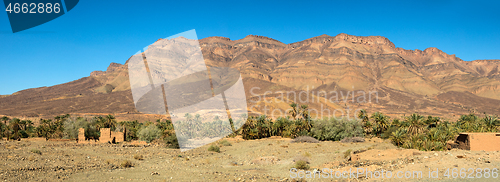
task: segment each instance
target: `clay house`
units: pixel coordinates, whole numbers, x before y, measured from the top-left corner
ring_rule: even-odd
[[[457,148],[465,150],[478,151],[484,150],[485,151],[500,151],[500,133],[460,133],[458,137],[456,139],[455,144]]]

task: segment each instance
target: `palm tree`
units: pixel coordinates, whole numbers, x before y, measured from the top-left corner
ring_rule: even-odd
[[[361,119],[361,123],[363,127],[363,129],[366,134],[371,134],[371,133],[373,129],[371,123],[369,122],[369,118],[367,113],[366,110],[362,109],[358,114],[358,118]]]
[[[292,111],[291,109],[289,112],[292,116],[295,121],[296,117],[298,114],[297,104],[293,102],[289,105],[292,107]]]
[[[9,124],[10,126],[14,131],[14,138],[18,138],[18,131],[21,129],[20,124],[20,120],[17,118],[15,118],[11,120]]]
[[[19,127],[23,129],[20,130],[26,130],[27,124],[26,120],[22,120],[18,123],[23,127]]]
[[[411,135],[416,135],[420,133],[424,132],[425,128],[422,120],[423,120],[424,117],[416,113],[415,113],[410,116],[406,118],[406,119],[409,124],[408,129],[408,133]]]
[[[195,117],[195,121],[200,122],[201,122],[201,115],[200,114],[196,114]]]
[[[361,109],[363,110],[360,110],[358,114],[358,118],[361,119],[362,122],[366,122],[370,119],[369,118],[365,109]]]
[[[394,144],[399,147],[399,146],[403,145],[405,137],[406,131],[407,133],[406,129],[402,128],[399,128],[397,131],[393,132],[392,133],[391,137],[390,137]]]
[[[376,112],[372,114],[371,118],[374,119],[375,124],[374,128],[376,132],[376,135],[379,135],[387,129],[389,125],[389,117],[382,114],[383,113]]]
[[[309,114],[308,107],[307,105],[301,105],[301,112],[300,112],[304,120],[308,121],[310,118]]]
[[[440,120],[440,119],[441,118],[437,117],[428,116],[428,118],[423,122],[428,125],[428,128],[432,128],[436,127]]]
[[[33,122],[30,120],[26,120],[26,122],[28,126],[28,127],[32,127],[33,126]]]
[[[256,119],[257,118],[253,117],[254,116],[248,118],[246,123],[242,126],[242,135],[244,139],[257,139],[259,134],[259,132],[256,127],[257,124]]]
[[[115,120],[116,118],[112,115],[107,115],[105,118],[105,120],[103,124],[105,128],[115,128],[116,126],[116,120]]]
[[[402,122],[398,119],[394,119],[391,124],[391,126],[400,127],[402,126]]]
[[[0,118],[0,121],[4,121],[4,124],[7,125],[7,121],[11,119],[6,116],[2,116],[4,117]]]
[[[489,115],[485,116],[486,117],[482,119],[483,121],[486,126],[487,131],[492,132],[496,132],[497,130],[497,126],[500,125],[500,120],[495,116],[487,116]]]
[[[285,124],[285,120],[288,120],[285,118],[281,118],[281,117],[277,119],[276,122],[273,123],[272,127],[272,131],[273,135],[278,136],[283,136],[283,132],[286,125]]]
[[[0,121],[3,121],[4,123],[5,131],[4,129],[4,134],[7,138],[7,140],[9,136],[8,135],[8,128],[7,121],[11,119],[6,116],[2,116],[4,117],[0,118]]]
[[[306,105],[301,105],[301,114],[304,120],[303,123],[304,129],[308,130],[306,131],[310,131],[310,130],[312,127],[311,122],[310,124],[311,119],[309,115],[309,113],[308,106]]]
[[[473,125],[477,125],[478,121],[477,123],[478,117],[473,113],[471,113],[467,115],[462,115],[456,123],[457,127],[460,128],[461,131],[467,131],[465,132],[475,131],[477,128],[478,127]]]

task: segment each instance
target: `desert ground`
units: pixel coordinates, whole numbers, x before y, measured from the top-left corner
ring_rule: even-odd
[[[334,171],[345,171],[361,168],[376,171],[381,169],[395,173],[399,171],[422,171],[423,177],[415,179],[408,179],[388,178],[366,178],[363,174],[356,178],[305,178],[304,181],[403,181],[410,180],[445,181],[454,179],[444,177],[445,169],[478,168],[500,168],[500,152],[470,151],[453,149],[448,151],[419,151],[411,149],[401,149],[395,146],[388,141],[377,138],[367,138],[365,142],[351,143],[324,141],[317,143],[292,143],[291,139],[275,137],[257,140],[246,140],[237,137],[224,139],[230,142],[231,146],[220,145],[220,153],[208,151],[209,145],[184,152],[177,149],[170,149],[160,144],[136,145],[130,143],[112,144],[79,144],[73,141],[47,141],[39,139],[32,139],[17,141],[1,141],[0,157],[2,162],[0,169],[0,179],[4,181],[180,181],[289,181],[300,180],[292,178],[290,170],[294,165],[294,160],[300,159],[309,161],[310,170],[328,168]],[[355,161],[346,159],[344,153],[348,150],[365,152],[358,153],[360,159]],[[437,179],[428,178],[429,169],[435,170],[437,167],[439,171]],[[466,179],[470,181],[498,181],[498,178],[483,178],[477,179]],[[122,167],[121,163],[126,160],[132,162],[133,167]]]

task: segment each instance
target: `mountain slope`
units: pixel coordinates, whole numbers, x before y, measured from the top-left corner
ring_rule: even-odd
[[[273,110],[277,113],[285,113],[289,103],[293,101],[308,105],[317,112],[312,115],[329,116],[323,111],[328,111],[332,115],[340,115],[332,111],[342,111],[346,116],[348,111],[353,118],[355,110],[366,109],[370,112],[381,111],[395,116],[417,112],[447,117],[452,117],[472,111],[491,114],[500,114],[500,60],[488,60],[464,61],[453,55],[449,55],[436,48],[429,48],[422,51],[398,48],[386,38],[378,36],[365,37],[340,34],[336,36],[323,35],[291,44],[286,44],[267,37],[250,35],[240,40],[232,40],[222,37],[209,37],[199,41],[207,66],[232,67],[241,71],[246,92],[249,110],[256,113],[271,115]],[[47,115],[69,113],[136,113],[131,96],[126,65],[112,63],[106,71],[94,71],[90,76],[76,81],[50,87],[24,90],[0,99],[0,114],[11,115]],[[302,91],[311,95],[289,95],[284,98],[282,93],[298,93]],[[369,93],[377,92],[378,96],[366,102]]]

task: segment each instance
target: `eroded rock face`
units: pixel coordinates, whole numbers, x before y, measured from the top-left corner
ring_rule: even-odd
[[[377,36],[357,36],[341,34],[335,36],[322,35],[294,43],[288,44],[267,37],[251,35],[239,40],[233,40],[223,37],[210,37],[198,40],[207,66],[214,67],[230,67],[238,69],[243,77],[249,107],[259,105],[253,111],[261,112],[264,105],[270,109],[278,109],[283,112],[288,108],[288,104],[274,102],[264,102],[263,96],[267,90],[271,92],[266,94],[267,101],[276,99],[289,103],[293,101],[308,105],[312,108],[345,109],[349,108],[366,109],[370,112],[380,111],[395,115],[414,112],[426,114],[455,116],[473,110],[481,113],[500,114],[500,60],[490,60],[464,61],[455,56],[447,54],[436,48],[428,48],[424,50],[407,50],[397,47],[385,37]],[[95,93],[103,93],[119,95],[129,94],[130,87],[128,77],[127,65],[112,63],[106,71],[93,71],[90,77],[100,83],[84,88]],[[378,91],[378,102],[364,103],[357,102],[359,95],[354,99],[332,103],[327,101],[313,102],[309,99],[303,103],[296,99],[302,96],[281,100],[279,91],[289,91],[328,92],[332,91],[343,92],[344,96],[339,96],[339,100],[353,91]],[[460,95],[466,95],[468,99],[483,100],[482,104],[478,104],[456,97]],[[70,90],[73,84],[62,84]],[[80,112],[77,106],[73,112]],[[10,97],[0,98],[0,103],[5,99]],[[260,89],[249,92],[256,87]],[[62,88],[62,85],[53,87]]]
[[[491,109],[481,109],[486,107],[469,105],[464,101],[451,106],[445,106],[449,100],[439,100],[439,98],[448,98],[446,94],[456,95],[455,92],[462,92],[471,93],[482,98],[494,99],[487,103],[496,102],[500,97],[500,61],[464,61],[453,55],[449,55],[436,48],[428,48],[424,50],[407,50],[397,47],[385,37],[377,36],[356,36],[344,34],[334,36],[323,35],[294,43],[286,44],[267,37],[251,35],[239,40],[232,40],[222,37],[210,37],[200,40],[200,45],[207,66],[228,67],[236,68],[241,71],[247,91],[247,98],[251,99],[256,96],[248,93],[251,88],[270,85],[260,90],[280,88],[282,90],[307,91],[345,91],[360,90],[365,91],[376,90],[387,97],[381,97],[381,102],[368,105],[356,103],[350,103],[358,107],[374,108],[376,104],[380,106],[375,108],[391,112],[396,109],[406,112],[428,112],[440,115],[443,111],[432,111],[431,107],[444,107],[447,112],[452,111],[458,113],[467,112],[472,109],[481,110],[485,112],[496,112]],[[273,108],[287,109],[268,103],[263,103]],[[304,103],[316,107],[321,107],[321,103],[310,103]],[[390,92],[398,92],[406,96],[402,97],[398,94]],[[343,106],[330,106],[345,108],[347,104]],[[490,105],[495,109],[499,106]]]
[[[342,34],[333,37],[325,35],[290,44],[285,44],[273,39],[261,36],[250,35],[240,40],[232,40],[222,37],[211,37],[199,40],[207,66],[223,66],[236,68],[240,70],[244,76],[274,83],[297,89],[317,87],[334,83],[344,89],[365,89],[383,86],[401,91],[424,95],[435,95],[450,91],[464,91],[471,92],[480,96],[495,99],[500,99],[500,92],[498,88],[500,84],[500,61],[463,61],[453,55],[449,55],[436,48],[428,48],[423,51],[398,48],[385,37],[375,36],[362,37]],[[118,71],[126,71],[125,67],[112,63],[106,72],[94,72],[90,75],[97,77],[104,75],[111,78],[98,80],[107,83],[112,80]],[[115,91],[130,89],[125,86]],[[118,83],[114,83],[113,86],[118,87]]]
[[[376,87],[387,87],[398,90],[423,95],[435,95],[450,91],[465,91],[474,93],[480,96],[496,99],[500,99],[500,91],[498,87],[500,83],[499,61],[463,61],[453,55],[449,55],[436,48],[428,48],[423,51],[398,48],[386,38],[378,36],[361,37],[344,34],[340,34],[334,37],[325,35],[286,45],[276,40],[258,36],[248,36],[243,39],[232,41],[228,39],[213,37],[202,39],[200,42],[207,64],[217,66],[228,66],[238,68],[248,77],[267,81],[297,89],[304,89],[308,86],[317,87],[334,83],[344,89],[366,89]]]

